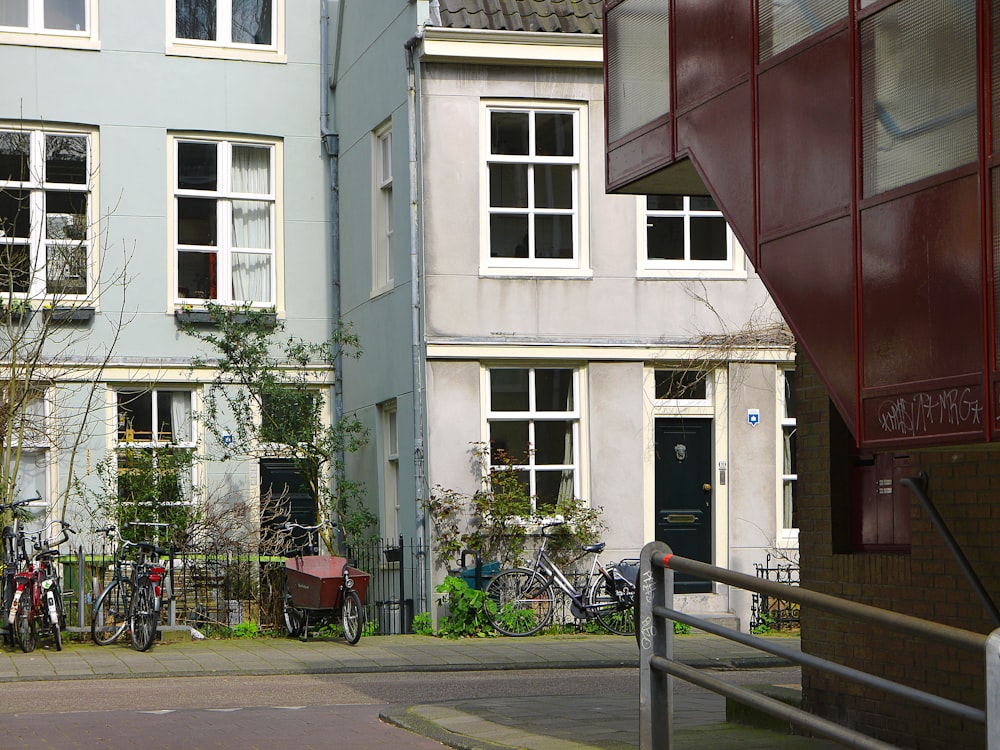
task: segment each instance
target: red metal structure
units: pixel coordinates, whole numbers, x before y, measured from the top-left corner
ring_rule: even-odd
[[[864,449],[883,451],[925,444],[987,442],[1000,438],[1000,396],[995,291],[1000,281],[1000,237],[994,237],[995,214],[1000,208],[1000,95],[1000,0],[605,0],[607,183],[609,192],[659,194],[712,193],[826,385],[846,425]]]

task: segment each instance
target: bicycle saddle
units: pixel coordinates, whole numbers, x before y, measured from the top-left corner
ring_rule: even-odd
[[[606,542],[600,542],[595,544],[585,545],[581,548],[587,552],[599,553],[604,550],[606,546]]]

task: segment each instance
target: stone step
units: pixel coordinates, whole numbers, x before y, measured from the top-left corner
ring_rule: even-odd
[[[693,612],[685,612],[687,615],[700,618],[708,621],[715,625],[739,631],[740,623],[738,616],[731,612],[707,612],[703,613]]]

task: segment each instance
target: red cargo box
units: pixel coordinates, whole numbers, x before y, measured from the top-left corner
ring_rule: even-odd
[[[364,605],[370,576],[358,569],[347,565],[346,558],[329,556],[305,556],[287,559],[286,564],[286,575],[293,604],[297,607],[309,609],[333,609],[342,605],[341,591],[345,568],[353,583],[353,587]]]

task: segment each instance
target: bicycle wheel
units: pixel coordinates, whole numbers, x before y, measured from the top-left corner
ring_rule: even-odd
[[[527,569],[510,569],[501,572],[492,579],[485,590],[485,608],[488,619],[496,630],[507,636],[526,636],[536,633],[548,624],[553,615],[553,591],[549,582],[539,574]]]
[[[352,590],[347,590],[344,595],[344,599],[341,609],[341,616],[344,636],[347,643],[351,645],[355,644],[360,640],[362,627],[362,612],[360,598],[357,592]]]
[[[155,639],[158,617],[158,613],[155,609],[155,598],[154,585],[147,577],[143,577],[137,583],[131,609],[131,640],[133,647],[138,651],[146,651],[152,646]]]
[[[598,575],[594,579],[589,592],[589,603],[600,624],[611,633],[621,635],[631,635],[635,633],[634,603],[635,599],[635,588],[626,580],[616,577],[610,582],[604,575]]]
[[[15,621],[15,638],[20,649],[25,653],[31,652],[35,649],[37,640],[36,625],[35,620],[31,610],[30,597],[30,592],[26,592],[28,599],[22,601],[19,606]]]
[[[295,607],[288,589],[287,580],[284,585],[282,600],[283,614],[284,623],[289,636],[295,638],[299,637],[303,632],[305,625],[305,616],[302,610]]]
[[[56,584],[52,589],[56,614],[55,622],[52,622],[50,612],[45,613],[49,616],[50,628],[56,650],[61,652],[62,648],[62,633],[65,626],[64,621],[61,591]]]
[[[124,632],[129,622],[129,608],[133,595],[133,584],[128,579],[118,579],[111,582],[98,597],[93,609],[91,623],[91,632],[93,641],[100,646],[108,645],[116,641]]]

